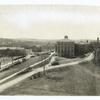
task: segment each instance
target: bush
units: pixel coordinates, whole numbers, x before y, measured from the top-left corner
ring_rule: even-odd
[[[54,66],[55,65],[59,65],[59,62],[57,61],[55,61],[50,64]]]
[[[26,51],[24,50],[12,50],[8,48],[9,49],[1,50],[0,49],[0,54],[3,56],[13,57],[16,56],[26,56]]]

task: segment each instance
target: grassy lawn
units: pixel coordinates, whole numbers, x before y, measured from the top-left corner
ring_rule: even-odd
[[[33,79],[29,78],[20,83],[17,84],[8,89],[1,93],[1,95],[100,95],[100,79],[97,77],[93,76],[95,74],[99,74],[100,70],[99,72],[100,68],[97,66],[96,66],[91,62],[86,62],[88,63],[83,63],[78,65],[70,66],[66,68],[55,69],[55,70],[50,71],[46,72],[46,73],[45,77],[44,75],[36,79]],[[86,70],[89,70],[93,75],[92,75]]]

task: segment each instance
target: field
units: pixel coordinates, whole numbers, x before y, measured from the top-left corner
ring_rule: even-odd
[[[77,65],[71,66],[70,66],[66,68],[62,68],[53,70],[46,72],[46,75],[44,75],[36,79],[33,79],[29,78],[20,83],[17,84],[8,89],[1,93],[1,95],[100,95],[100,78],[99,72],[100,74],[100,70],[99,66],[95,66],[92,62],[88,62]]]

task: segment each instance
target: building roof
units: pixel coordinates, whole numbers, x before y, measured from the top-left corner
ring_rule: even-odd
[[[69,39],[62,39],[57,42],[73,42],[73,43],[75,42]]]
[[[10,49],[13,50],[23,50],[25,48],[19,47],[0,47],[0,50]]]

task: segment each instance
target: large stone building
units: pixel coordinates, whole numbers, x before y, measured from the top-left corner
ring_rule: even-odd
[[[58,56],[69,58],[73,58],[75,55],[75,45],[74,41],[68,39],[68,36],[65,36],[65,38],[61,40],[59,40],[56,44],[55,51],[57,52]]]

